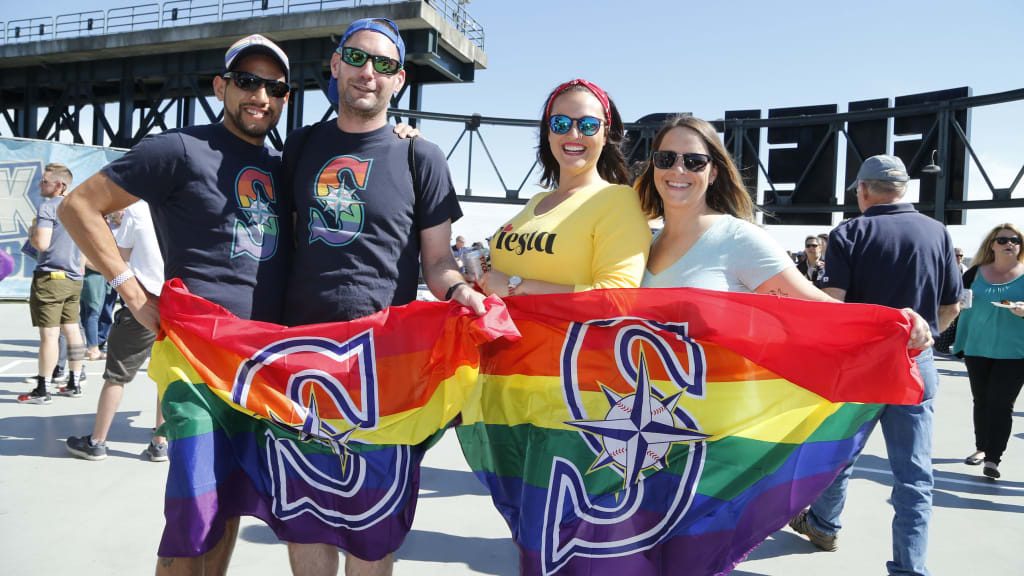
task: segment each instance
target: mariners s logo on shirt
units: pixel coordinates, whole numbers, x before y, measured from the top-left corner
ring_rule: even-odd
[[[277,200],[272,176],[269,172],[253,167],[247,167],[239,172],[235,184],[235,197],[238,207],[234,224],[231,258],[246,256],[262,262],[272,257],[276,252],[280,231],[276,206]]]
[[[345,155],[335,157],[326,163],[318,174],[313,184],[313,200],[309,214],[309,245],[321,241],[331,246],[345,246],[357,238],[362,231],[365,219],[365,203],[360,197],[359,193],[366,190],[373,160],[365,160],[352,156]]]

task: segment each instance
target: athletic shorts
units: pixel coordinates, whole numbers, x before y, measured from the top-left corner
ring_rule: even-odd
[[[30,313],[33,326],[38,327],[55,327],[65,324],[78,324],[80,317],[80,294],[84,283],[80,280],[73,280],[62,277],[63,273],[54,273],[42,271],[35,271],[30,291]]]
[[[156,335],[138,322],[126,306],[122,306],[117,313],[107,341],[108,350],[103,380],[119,384],[127,384],[133,380],[142,365],[150,354]]]

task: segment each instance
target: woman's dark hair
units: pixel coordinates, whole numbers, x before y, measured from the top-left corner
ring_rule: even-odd
[[[602,179],[610,183],[627,185],[631,183],[630,174],[621,147],[625,133],[621,117],[613,101],[609,98],[609,118],[605,129],[606,141],[597,163],[597,170]],[[545,108],[540,121],[539,141],[537,157],[543,169],[540,184],[546,188],[557,188],[559,181],[559,166],[551,150],[549,139],[549,117],[547,110],[549,101],[568,92],[579,91],[592,92],[583,85],[576,85],[564,90],[556,96],[555,93],[561,86],[552,91],[545,100]]]
[[[670,130],[677,128],[686,128],[698,134],[712,158],[712,162],[717,170],[717,175],[713,182],[709,182],[705,197],[707,206],[717,212],[731,215],[737,218],[754,222],[754,204],[731,157],[722,144],[714,127],[706,121],[692,116],[682,115],[669,119],[654,138],[652,145],[652,153],[658,151],[665,136]],[[640,197],[642,208],[649,218],[664,217],[664,205],[654,183],[654,163],[648,160],[647,165],[634,185]]]

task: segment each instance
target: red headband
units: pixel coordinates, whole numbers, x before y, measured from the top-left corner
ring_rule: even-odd
[[[605,121],[611,123],[610,105],[610,101],[606,92],[596,85],[584,79],[578,78],[562,84],[555,89],[550,96],[545,108],[544,119],[548,118],[554,101],[557,97],[571,88],[577,86],[583,86],[593,94],[601,102],[605,116]]]

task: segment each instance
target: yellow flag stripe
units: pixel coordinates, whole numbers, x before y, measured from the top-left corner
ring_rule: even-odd
[[[464,366],[457,369],[453,375],[441,382],[428,403],[421,407],[381,417],[378,426],[371,430],[361,429],[352,434],[352,439],[372,444],[417,444],[446,425],[459,413],[477,377],[478,368]],[[206,385],[202,378],[170,339],[165,338],[154,345],[148,374],[157,384],[161,398],[169,385],[175,382],[182,382],[193,385]],[[232,402],[230,391],[209,388],[229,406],[250,416],[259,417],[256,413]],[[324,419],[340,432],[350,429],[353,425],[342,419]]]
[[[711,440],[732,436],[774,442],[796,443],[805,441],[827,417],[833,414],[842,405],[829,402],[816,394],[782,379],[730,382],[708,382],[705,398],[696,398],[683,394],[677,404],[694,417],[701,431],[712,435]],[[513,426],[523,424],[562,430],[579,430],[566,423],[573,420],[567,408],[559,378],[517,375],[505,376],[484,375],[463,410],[463,423],[468,424],[480,422]],[[580,397],[588,420],[604,419],[611,406],[603,392],[582,392]],[[653,385],[668,396],[675,393],[673,386],[661,381],[652,381]]]

